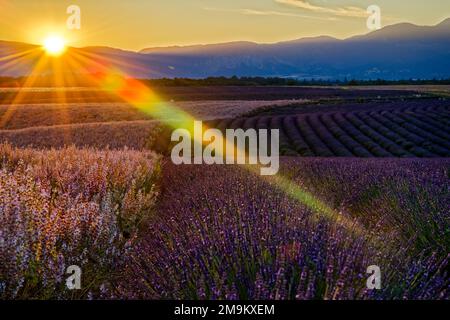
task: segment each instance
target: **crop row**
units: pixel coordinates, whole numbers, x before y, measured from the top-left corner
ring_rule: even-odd
[[[246,129],[252,128],[259,129],[280,129],[280,151],[282,155],[300,156],[339,157],[418,157],[429,158],[450,156],[450,117],[449,108],[444,106],[425,106],[421,107],[368,111],[337,112],[282,115],[268,115],[234,119],[217,120],[208,124],[222,130],[239,128]]]
[[[330,159],[287,157],[280,161],[280,174],[293,184],[290,193],[284,193],[276,177],[263,179],[249,171],[237,166],[205,165],[174,165],[169,161],[165,163],[157,214],[152,216],[141,240],[131,250],[121,283],[118,287],[120,297],[131,299],[244,299],[256,300],[279,299],[449,299],[448,276],[448,193],[449,183],[447,175],[448,159]],[[380,265],[383,277],[381,290],[365,290],[367,265]],[[297,197],[297,191],[303,194],[310,193],[311,197]],[[337,216],[348,224],[336,223]],[[320,208],[329,207],[326,215]]]

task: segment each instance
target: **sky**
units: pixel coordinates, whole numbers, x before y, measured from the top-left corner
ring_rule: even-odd
[[[326,35],[341,38],[369,32],[366,25],[367,15],[366,10],[369,5],[378,5],[381,10],[382,26],[402,22],[409,22],[421,25],[434,25],[450,16],[450,0],[444,0],[260,0],[89,0],[0,0],[0,39],[40,44],[47,35],[57,33],[65,36],[71,46],[108,46],[132,50],[138,50],[150,47],[215,43],[233,41],[252,41],[262,43],[270,43],[307,37]],[[81,10],[81,30],[67,30],[66,23],[69,16],[66,12],[69,5],[78,5]]]

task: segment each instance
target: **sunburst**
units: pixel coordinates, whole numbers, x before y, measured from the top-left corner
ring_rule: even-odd
[[[46,38],[43,43],[43,47],[47,54],[48,54],[52,56],[59,56],[65,52],[66,48],[66,42],[63,37],[56,35],[51,35]]]

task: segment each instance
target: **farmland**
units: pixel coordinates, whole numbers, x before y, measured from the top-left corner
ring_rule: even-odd
[[[378,88],[354,90],[350,88],[328,87],[324,88],[318,87],[276,87],[266,86],[260,87],[256,86],[244,87],[239,86],[223,87],[158,87],[153,89],[164,101],[203,101],[226,100],[281,100],[304,99],[333,99],[337,98],[348,99],[362,97],[380,97],[413,96],[419,91],[406,88],[397,91],[395,88],[388,88],[376,89]],[[54,103],[62,100],[67,103],[90,103],[123,102],[116,96],[99,88],[72,88],[68,90],[60,88],[25,88],[21,89],[15,88],[0,88],[0,104],[10,104],[17,100],[17,92],[21,92],[20,103]],[[428,92],[422,92],[423,95]]]
[[[159,88],[158,95],[181,99],[174,101],[161,100],[151,107],[158,110],[158,117],[167,121],[178,120],[170,110],[174,108],[185,112],[198,120],[206,120],[208,126],[224,130],[228,128],[268,128],[281,130],[281,154],[290,156],[351,157],[444,157],[449,156],[449,104],[446,97],[428,96],[422,92],[388,89],[378,90],[374,89],[356,90],[335,88],[269,87],[174,88]],[[62,103],[57,100],[59,89],[41,89],[32,89],[20,99],[20,104],[0,106],[0,141],[5,141],[17,146],[53,147],[57,148],[73,144],[77,146],[104,147],[108,145],[113,148],[129,147],[134,149],[151,148],[155,139],[152,128],[158,128],[158,151],[168,152],[171,128],[161,128],[144,109],[139,109],[123,102],[88,102],[78,103],[70,102],[72,96],[96,93],[99,97],[105,93],[88,89],[68,90],[65,94],[68,103]],[[39,98],[34,93],[42,93],[55,100],[51,103],[34,103]],[[15,89],[3,89],[3,94],[11,94]]]
[[[0,124],[0,130],[13,130],[34,127],[51,126],[75,124],[98,123],[104,123],[124,121],[152,120],[151,116],[145,113],[145,108],[140,110],[128,104],[115,102],[117,103],[74,103],[28,104],[24,103],[11,105],[0,105],[0,116],[2,120]],[[208,120],[220,118],[232,118],[244,113],[248,113],[263,107],[272,107],[282,106],[292,103],[297,103],[301,104],[307,102],[302,100],[260,100],[256,101],[240,100],[216,100],[212,101],[188,101],[176,102],[162,101],[153,104],[153,107],[160,110],[160,117],[166,119],[174,118],[167,109],[167,105],[187,112],[198,120]]]
[[[18,100],[14,89],[0,90],[0,210],[0,260],[8,262],[0,265],[0,298],[5,299],[156,299],[448,299],[449,228],[450,122],[450,102],[446,96],[424,90],[380,88],[224,87],[176,88],[156,88],[161,99],[154,106],[163,122],[153,119],[150,114],[103,92],[90,89],[31,89]],[[162,123],[173,116],[170,107],[182,111],[214,128],[280,129],[281,169],[276,176],[263,178],[246,166],[173,165],[168,157],[171,128]],[[87,286],[74,296],[64,288],[65,268],[72,264],[81,265]],[[383,290],[371,291],[366,288],[366,267],[377,264],[383,272]]]

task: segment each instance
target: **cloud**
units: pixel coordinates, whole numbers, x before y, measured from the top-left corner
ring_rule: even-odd
[[[258,10],[246,8],[240,9],[224,9],[218,8],[204,7],[203,10],[211,11],[224,12],[229,12],[238,13],[243,15],[266,16],[276,16],[293,17],[309,19],[321,20],[332,21],[336,20],[336,18],[330,17],[325,18],[321,17],[311,16],[310,15],[287,12],[267,10]]]
[[[361,8],[353,6],[340,7],[336,8],[330,8],[313,4],[305,0],[275,0],[275,2],[285,5],[298,8],[317,13],[322,13],[329,14],[337,16],[352,17],[364,17],[364,18],[368,16],[366,9]]]

